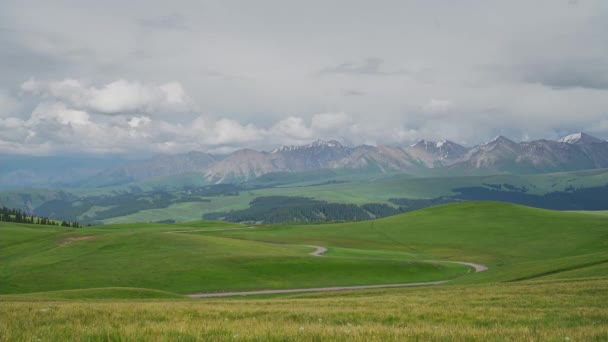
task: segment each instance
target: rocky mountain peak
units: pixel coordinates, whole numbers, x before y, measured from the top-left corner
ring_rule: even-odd
[[[341,143],[336,140],[331,140],[327,141],[325,140],[319,139],[309,144],[303,145],[298,145],[282,146],[270,152],[273,153],[287,152],[303,150],[314,148],[342,148],[344,147]]]
[[[502,135],[499,135],[490,141],[491,142],[486,143],[486,145],[493,144],[516,144],[515,142]]]
[[[583,132],[579,132],[577,133],[571,134],[564,137],[559,140],[559,142],[571,144],[588,144],[602,142],[604,141],[602,140],[587,134]]]
[[[339,142],[336,140],[331,140],[327,141],[325,140],[319,139],[308,145],[305,146],[316,147],[343,147],[343,145]]]

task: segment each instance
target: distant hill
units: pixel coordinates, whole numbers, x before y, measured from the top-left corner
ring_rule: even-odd
[[[105,170],[115,167],[126,162],[124,158],[110,157],[61,156],[28,156],[0,155],[0,190],[24,188],[59,187],[70,186],[77,182],[82,182],[88,179],[95,178]]]
[[[437,142],[422,140],[410,146],[397,147],[380,145],[346,146],[335,140],[318,140],[310,144],[297,146],[283,146],[270,151],[259,151],[251,149],[242,149],[225,156],[194,151],[182,154],[160,155],[144,160],[126,161],[122,159],[42,157],[0,157],[4,161],[0,169],[0,189],[32,187],[61,187],[94,188],[122,185],[155,179],[171,177],[179,183],[179,176],[190,177],[198,175],[201,184],[240,183],[273,173],[299,173],[326,170],[344,170],[370,175],[398,173],[427,176],[460,176],[502,174],[530,174],[608,168],[608,142],[583,133],[575,133],[556,141],[543,139],[518,143],[500,135],[489,142],[469,148],[447,140]]]
[[[185,154],[167,155],[162,155],[156,156],[150,159],[138,161],[130,161],[103,171],[96,175],[78,184],[79,187],[94,187],[120,185],[144,180],[152,178],[173,176],[196,172],[200,173],[204,172],[212,165],[219,160],[219,157],[206,153],[193,151]]]
[[[122,184],[154,177],[171,176],[187,173],[200,173],[202,179],[209,184],[244,182],[270,173],[283,172],[298,173],[319,170],[357,170],[379,174],[398,172],[419,175],[431,174],[438,175],[478,175],[504,173],[521,174],[573,171],[608,167],[608,142],[583,133],[576,133],[555,141],[545,139],[525,142],[515,142],[501,135],[487,143],[469,148],[447,140],[437,142],[422,140],[410,146],[401,147],[360,145],[353,147],[345,146],[335,140],[318,140],[310,144],[298,146],[283,146],[268,152],[249,149],[237,150],[224,158],[200,152],[158,157],[148,160],[128,163],[103,172],[91,178],[90,183],[100,186]]]

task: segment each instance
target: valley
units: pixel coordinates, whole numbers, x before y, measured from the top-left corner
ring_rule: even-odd
[[[487,200],[502,201],[549,209],[568,210],[608,210],[607,196],[608,166],[608,142],[579,132],[557,141],[544,140],[516,143],[504,137],[498,137],[488,143],[469,148],[448,141],[438,142],[423,141],[406,147],[366,146],[347,147],[336,141],[317,141],[303,146],[283,146],[269,152],[245,150],[222,156],[193,152],[181,155],[159,156],[146,160],[126,162],[109,168],[86,180],[59,187],[50,182],[44,188],[0,190],[0,204],[40,216],[95,225],[136,222],[180,222],[204,219],[221,219],[237,222],[328,222],[375,219],[439,204],[471,200]],[[271,203],[283,202],[280,209]]]

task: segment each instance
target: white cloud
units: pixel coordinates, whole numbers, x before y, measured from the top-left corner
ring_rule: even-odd
[[[42,103],[35,108],[26,124],[30,126],[39,124],[47,120],[52,120],[62,125],[86,125],[90,123],[90,117],[88,113],[84,111],[68,108],[62,103]]]
[[[256,127],[250,124],[248,125],[241,125],[238,121],[227,119],[222,119],[217,121],[212,129],[207,132],[200,132],[208,135],[204,141],[210,145],[227,145],[254,142],[261,137],[260,132]]]
[[[32,131],[48,140],[29,139],[27,144],[41,146],[46,150],[73,149],[175,151],[194,149],[225,151],[240,147],[271,149],[280,144],[306,143],[318,138],[337,138],[352,144],[369,143],[403,145],[418,139],[449,139],[469,144],[482,142],[502,133],[515,138],[554,138],[568,132],[593,129],[598,137],[608,138],[608,127],[604,122],[608,109],[607,63],[608,1],[590,0],[570,6],[567,1],[539,0],[532,12],[527,1],[481,2],[457,2],[394,1],[384,7],[371,2],[331,1],[256,3],[182,1],[179,6],[168,2],[137,3],[116,1],[67,3],[19,1],[0,1],[0,13],[3,29],[0,33],[0,117],[4,126],[0,139],[19,144],[15,131],[25,137]],[[40,103],[63,103],[65,109],[58,119],[45,118],[46,132],[42,127],[24,126]],[[5,128],[21,125],[23,130]]]
[[[352,123],[353,121],[352,117],[343,112],[339,112],[337,113],[325,113],[317,114],[312,117],[311,128],[316,131],[321,130],[330,130],[344,127]]]
[[[312,138],[314,133],[312,129],[306,126],[302,118],[290,116],[288,118],[281,120],[272,127],[270,132],[271,138],[274,138],[276,140],[281,141],[291,142],[304,140]]]
[[[133,117],[128,121],[128,125],[133,128],[136,128],[143,125],[149,124],[151,121],[151,119],[149,117],[145,116],[141,116],[137,117]]]
[[[439,114],[444,113],[450,110],[452,106],[453,105],[451,101],[445,100],[434,99],[430,99],[429,101],[423,108],[426,112]]]
[[[0,90],[0,118],[9,117],[13,115],[18,111],[20,106],[17,100],[8,94]]]
[[[66,102],[72,106],[101,113],[112,114],[135,112],[141,112],[152,113],[164,110],[169,111],[181,111],[189,109],[190,103],[181,84],[174,82],[158,85],[149,85],[138,82],[132,82],[122,79],[97,87],[84,84],[78,80],[70,79],[54,82],[44,82],[31,79],[22,84],[21,88],[23,92],[43,98]]]

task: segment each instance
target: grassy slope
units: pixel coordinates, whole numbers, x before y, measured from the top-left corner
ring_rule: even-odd
[[[608,220],[601,216],[544,210],[497,202],[468,202],[439,206],[375,221],[313,226],[275,226],[259,230],[218,232],[213,234],[229,237],[279,243],[299,243],[322,244],[330,247],[330,255],[343,256],[376,257],[379,253],[383,257],[430,259],[444,259],[484,263],[490,266],[490,271],[464,278],[460,281],[478,282],[515,280],[579,266],[608,261]]]
[[[436,258],[484,262],[492,267],[489,271],[460,278],[459,282],[491,282],[487,284],[452,285],[424,288],[371,290],[289,295],[276,298],[189,300],[172,293],[143,289],[106,288],[0,296],[0,340],[69,339],[92,340],[205,340],[409,340],[476,341],[499,340],[603,341],[608,339],[608,263],[608,220],[605,216],[534,209],[509,204],[485,202],[445,205],[372,222],[311,226],[275,226],[244,230],[216,231],[219,222],[196,222],[171,225],[120,225],[77,230],[21,225],[0,225],[0,283],[14,285],[14,281],[47,290],[60,278],[68,279],[79,273],[80,286],[100,287],[96,273],[111,274],[111,283],[125,280],[144,277],[146,287],[161,284],[149,275],[171,281],[173,289],[197,278],[181,278],[180,271],[166,276],[165,270],[176,266],[166,258],[193,259],[181,271],[201,276],[199,280],[223,283],[204,263],[211,263],[232,277],[227,284],[248,282],[258,284],[257,272],[278,272],[276,280],[303,281],[292,274],[312,275],[335,271],[332,267],[344,267],[340,260],[358,266],[347,271],[374,279],[368,269],[378,269],[379,273],[403,271],[403,263],[393,269],[386,259],[417,259]],[[302,257],[309,249],[287,245],[296,243],[331,246],[328,258]],[[64,238],[78,234],[98,234],[98,238],[58,247]],[[300,261],[332,261],[326,265],[316,264],[309,270]],[[189,229],[209,231],[166,234],[162,231]],[[241,274],[243,264],[250,265],[256,263],[249,274]],[[240,227],[221,222],[221,228]],[[508,282],[519,278],[532,278],[528,281]],[[284,264],[285,259],[299,262]]]
[[[336,258],[314,258],[307,255],[312,249],[308,247],[266,243],[199,234],[169,233],[165,231],[185,229],[189,226],[194,229],[213,229],[214,224],[193,223],[178,225],[144,224],[121,225],[82,229],[45,228],[0,224],[0,258],[3,262],[0,268],[0,281],[3,285],[0,289],[1,293],[17,293],[103,287],[124,287],[147,288],[180,293],[186,293],[206,291],[288,288],[426,281],[438,280],[455,277],[468,269],[459,265],[439,265],[424,263],[411,263],[401,260],[367,260]],[[91,238],[66,244],[70,238],[87,236]],[[224,228],[231,225],[222,222],[217,225]]]
[[[578,213],[593,215],[596,215],[608,217],[608,210],[602,210],[598,211],[572,211]]]
[[[136,222],[154,222],[167,219],[172,219],[176,221],[189,221],[200,220],[203,214],[214,212],[221,212],[244,209],[248,207],[250,202],[257,197],[246,193],[242,193],[238,196],[233,196],[213,197],[209,198],[210,202],[185,202],[173,204],[166,208],[144,210],[128,215],[110,218],[102,221],[106,224],[112,224]]]
[[[413,260],[433,259],[476,262],[490,265],[490,271],[460,278],[456,282],[486,282],[530,279],[602,264],[608,261],[608,220],[602,216],[543,210],[502,203],[484,202],[466,202],[435,207],[375,221],[311,226],[272,226],[247,229],[218,231],[218,228],[243,227],[222,222],[197,222],[174,225],[140,224],[105,226],[75,230],[51,227],[0,224],[0,279],[3,284],[2,293],[17,293],[69,289],[109,287],[126,287],[147,288],[180,293],[207,291],[306,287],[424,281],[453,278],[465,269],[460,266],[447,264],[407,263]],[[330,247],[327,257],[315,259],[305,254],[311,249],[299,245],[314,244]],[[66,239],[81,235],[95,236],[91,239],[65,244]],[[189,229],[197,230],[190,233],[165,233],[172,230]],[[598,266],[595,276],[605,276],[606,267]]]

